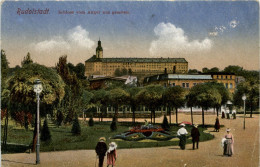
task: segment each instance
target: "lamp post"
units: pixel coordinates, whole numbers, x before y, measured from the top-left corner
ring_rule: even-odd
[[[39,112],[40,114],[39,107],[40,98],[39,96],[42,91],[43,87],[42,89],[42,82],[38,79],[37,78],[34,82],[34,92],[36,93],[37,101],[37,137],[36,152],[36,164],[40,164],[40,158],[39,154],[40,150],[39,131],[39,126],[40,122],[39,121],[40,117],[39,114],[40,116]]]
[[[243,127],[245,131],[245,109],[246,111],[245,106],[246,96],[247,95],[243,94],[242,99],[244,102],[244,127]]]

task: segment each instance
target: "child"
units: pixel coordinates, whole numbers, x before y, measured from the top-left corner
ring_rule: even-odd
[[[117,146],[115,142],[111,142],[109,145],[109,148],[107,152],[107,167],[109,167],[109,165],[112,165],[112,167],[115,166],[115,163],[117,156],[116,150]]]

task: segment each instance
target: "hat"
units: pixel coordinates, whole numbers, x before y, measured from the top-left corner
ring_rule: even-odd
[[[229,128],[226,129],[227,133],[228,132],[232,130]]]
[[[110,144],[109,142],[109,148],[107,152],[109,153],[117,148],[117,144],[115,142],[111,142]]]
[[[179,125],[185,127],[185,125],[186,124],[182,123]]]
[[[99,141],[106,141],[106,138],[105,137],[101,137],[100,136]]]
[[[194,127],[197,128],[199,126],[196,124],[194,124]]]

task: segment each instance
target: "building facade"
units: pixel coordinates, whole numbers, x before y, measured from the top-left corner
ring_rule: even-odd
[[[101,45],[101,41],[99,39],[98,44],[98,45],[96,49],[96,55],[93,55],[92,57],[85,61],[85,76],[88,78],[92,76],[93,75],[114,76],[115,70],[119,69],[120,70],[127,69],[125,70],[130,71],[133,75],[146,76],[152,75],[159,74],[163,73],[165,70],[170,73],[175,73],[180,74],[187,73],[188,71],[188,62],[183,58],[104,58],[103,55],[103,49]]]
[[[195,74],[191,75],[187,74],[164,74],[156,75],[144,78],[144,82],[143,83],[145,87],[145,85],[154,84],[159,84],[165,87],[176,86],[180,86],[184,88],[191,88],[196,85],[198,84],[215,81],[215,82],[222,83],[228,89],[230,93],[234,93],[236,85],[235,84],[236,75],[232,73],[223,73],[219,72],[219,73],[199,74]]]

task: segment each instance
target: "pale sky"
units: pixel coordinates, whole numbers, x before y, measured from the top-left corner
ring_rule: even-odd
[[[98,39],[101,39],[104,52],[104,57],[158,57],[185,58],[189,63],[189,69],[196,69],[201,70],[204,66],[209,68],[216,67],[222,69],[229,65],[238,65],[250,70],[259,70],[259,6],[258,2],[249,1],[245,2],[215,2],[209,1],[183,2],[156,2],[152,1],[144,2],[139,1],[133,2],[16,2],[6,2],[2,3],[1,28],[1,47],[5,50],[11,67],[19,65],[26,54],[30,52],[33,60],[38,63],[48,66],[53,66],[58,62],[58,58],[63,55],[68,55],[68,61],[74,64],[83,63],[94,54]],[[44,10],[48,9],[48,14],[22,14],[26,9],[33,10]],[[58,14],[66,10],[69,11],[74,11],[74,14]],[[128,14],[112,14],[113,11],[124,11]],[[88,11],[99,11],[101,14],[88,14]],[[77,14],[76,11],[84,11],[86,14]],[[103,11],[110,11],[110,14],[103,14]]]

